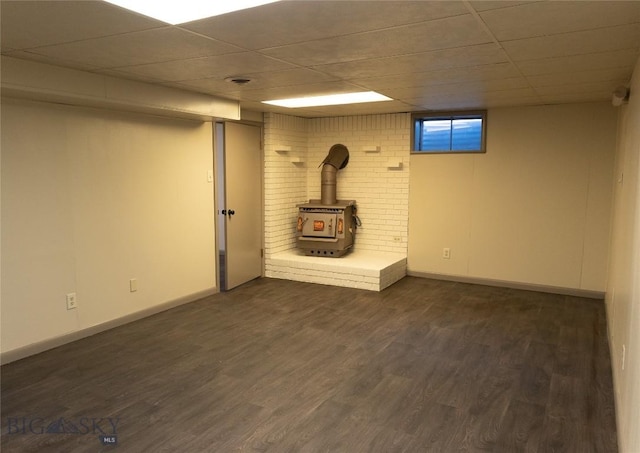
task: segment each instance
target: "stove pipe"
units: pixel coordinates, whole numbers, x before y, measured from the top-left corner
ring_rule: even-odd
[[[325,205],[329,205],[337,203],[336,187],[337,185],[337,168],[330,164],[324,164],[321,174],[321,204]]]
[[[344,168],[348,164],[349,154],[347,147],[341,144],[336,144],[331,147],[327,156],[324,160],[321,175],[321,204],[326,205],[337,204],[337,192],[336,188],[337,184],[337,174],[338,170]]]

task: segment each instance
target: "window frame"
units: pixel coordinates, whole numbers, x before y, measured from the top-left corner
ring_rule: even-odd
[[[464,111],[416,112],[411,114],[411,154],[479,154],[486,153],[487,110],[475,110],[471,111]],[[479,118],[482,122],[480,149],[476,150],[455,150],[451,149],[435,150],[424,150],[416,149],[416,124],[425,120],[444,120],[469,119],[471,118]]]

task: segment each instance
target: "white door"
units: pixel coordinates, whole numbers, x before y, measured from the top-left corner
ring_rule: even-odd
[[[261,139],[262,131],[260,127],[236,123],[225,123],[224,139],[225,167],[225,184],[226,202],[222,209],[224,213],[226,232],[226,291],[262,275],[262,162]]]

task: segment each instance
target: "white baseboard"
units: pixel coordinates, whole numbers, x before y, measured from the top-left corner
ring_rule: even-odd
[[[407,275],[410,276],[457,282],[509,288],[523,290],[533,291],[595,299],[604,299],[605,293],[600,291],[596,291],[534,284],[507,281],[490,279],[459,276],[444,274],[419,272],[407,270]]]
[[[100,324],[28,345],[8,351],[0,353],[0,364],[2,365],[34,355],[105,331],[117,327],[124,325],[137,320],[145,318],[170,309],[218,293],[218,288],[211,288],[206,290],[201,291],[164,303],[109,321]]]

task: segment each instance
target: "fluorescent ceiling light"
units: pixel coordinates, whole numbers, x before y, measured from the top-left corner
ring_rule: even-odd
[[[223,14],[239,10],[255,7],[274,2],[280,0],[235,0],[231,1],[211,0],[105,0],[108,2],[116,5],[159,20],[174,25]]]
[[[286,99],[265,101],[262,103],[284,107],[293,108],[350,104],[371,102],[388,101],[393,99],[376,92],[371,91],[367,92],[361,92],[338,94],[318,96]]]

